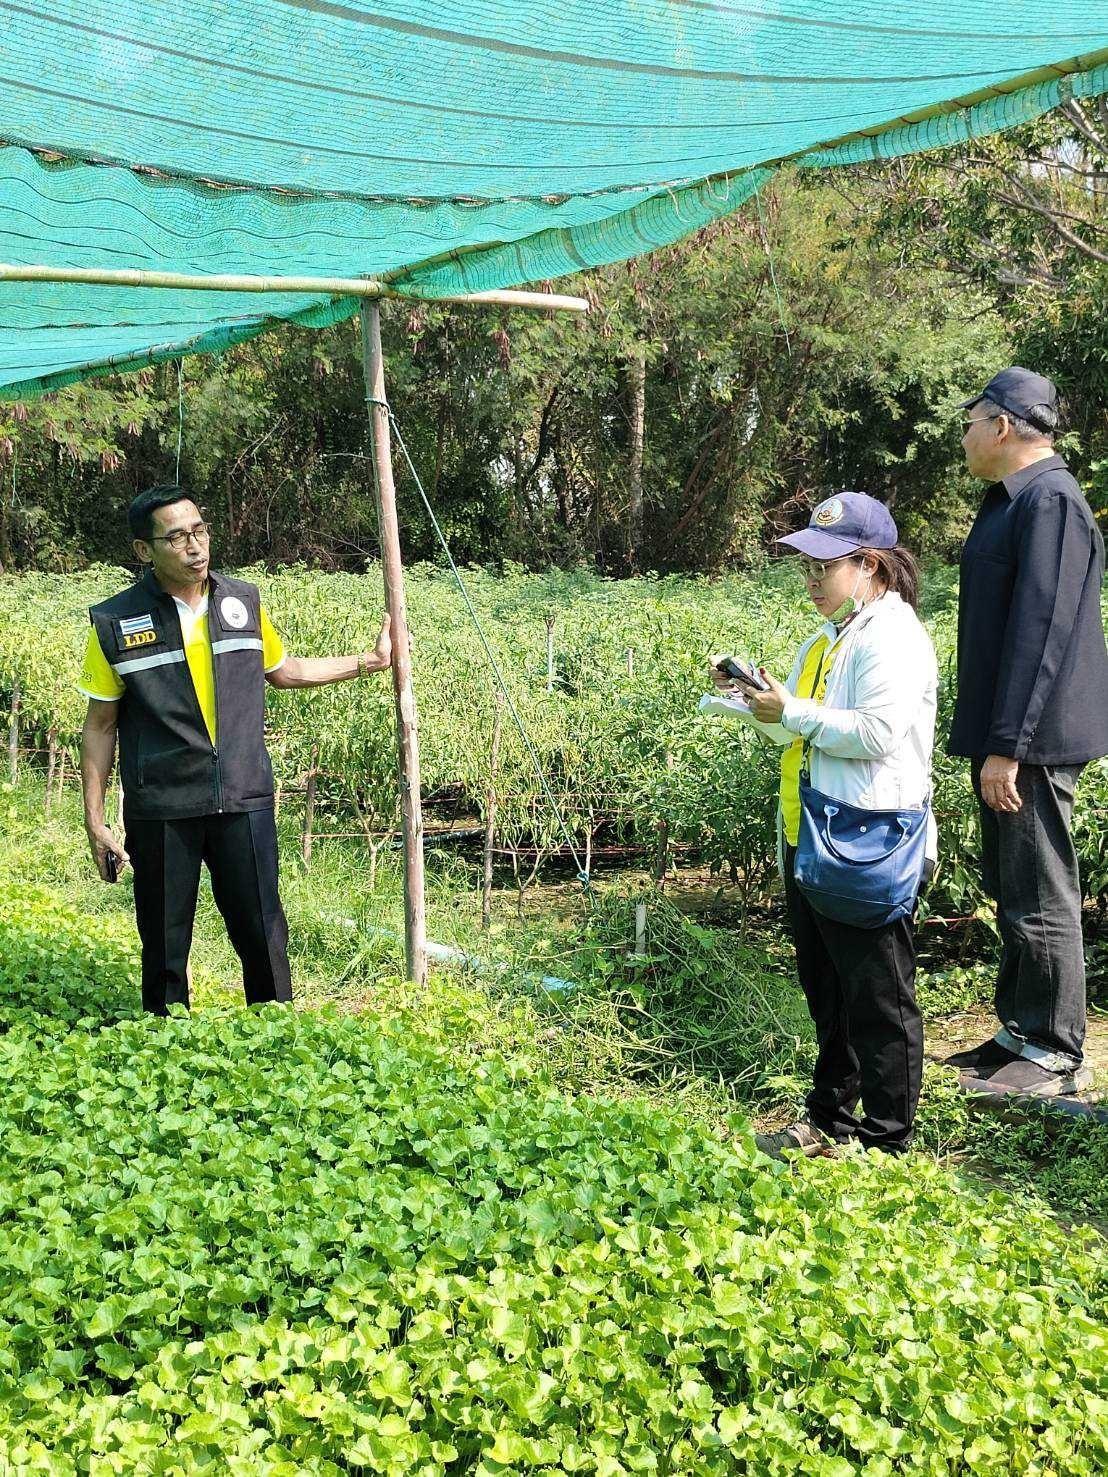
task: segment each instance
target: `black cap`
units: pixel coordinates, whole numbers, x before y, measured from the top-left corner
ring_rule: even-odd
[[[1050,434],[1056,427],[1043,423],[1033,413],[1036,407],[1046,406],[1057,408],[1058,391],[1050,379],[1019,366],[1012,366],[997,373],[979,394],[959,404],[958,408],[968,408],[986,398],[1003,410],[1026,421],[1040,430]]]

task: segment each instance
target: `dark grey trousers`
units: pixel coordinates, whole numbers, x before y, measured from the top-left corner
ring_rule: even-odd
[[[1017,813],[997,813],[981,802],[980,779],[981,760],[972,762],[971,775],[981,814],[983,884],[996,903],[1001,952],[995,997],[996,1011],[1001,1024],[998,1042],[1054,1071],[1070,1071],[1082,1064],[1086,1022],[1086,984],[1081,923],[1081,892],[1076,855],[1070,830],[1076,784],[1083,766],[1042,766],[1020,763],[1017,782],[1023,808]]]

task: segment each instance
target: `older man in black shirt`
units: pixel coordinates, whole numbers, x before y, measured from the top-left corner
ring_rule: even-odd
[[[995,901],[1002,948],[995,1000],[1001,1028],[990,1042],[948,1058],[972,1089],[1050,1097],[1081,1090],[1092,1081],[1083,1056],[1086,1010],[1079,876],[1070,829],[1075,786],[1084,764],[1108,753],[1108,665],[1100,603],[1105,547],[1086,500],[1052,443],[1058,421],[1057,392],[1051,380],[1016,366],[997,373],[981,394],[964,403],[966,427],[963,443],[969,471],[991,482],[961,556],[957,694],[948,749],[968,759],[981,813],[983,881]]]

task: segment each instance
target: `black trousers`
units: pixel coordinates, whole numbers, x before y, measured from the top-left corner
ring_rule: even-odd
[[[798,973],[816,1031],[818,1050],[812,1089],[805,1101],[811,1123],[837,1141],[855,1139],[867,1146],[900,1152],[909,1145],[920,1090],[923,1058],[923,1026],[914,991],[916,961],[912,920],[900,919],[879,929],[862,929],[825,918],[812,909],[793,879],[794,850],[789,846],[784,859],[786,899],[795,942]],[[853,1112],[860,1100],[864,1114],[860,1119]]]
[[[137,921],[142,947],[142,1003],[145,1010],[164,1015],[171,1003],[189,1004],[187,970],[202,863],[208,864],[213,895],[242,964],[246,1002],[291,1001],[291,981],[287,950],[288,930],[278,891],[277,835],[273,810],[259,810],[242,813],[210,815],[182,820],[126,820],[126,844],[133,869]]]
[[[1042,766],[1020,763],[1016,784],[1023,806],[1018,812],[996,813],[981,800],[980,774],[983,760],[972,761],[971,780],[979,802],[982,843],[982,877],[986,892],[996,901],[1001,953],[994,1005],[1003,1031],[997,1035],[1002,1044],[1056,1071],[1071,1071],[1082,1064],[1086,1024],[1086,983],[1082,931],[1082,892],[1071,826],[1076,786],[1083,766]]]

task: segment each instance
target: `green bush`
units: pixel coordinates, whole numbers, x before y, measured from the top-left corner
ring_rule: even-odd
[[[778,565],[756,578],[606,580],[586,573],[546,575],[468,573],[472,596],[581,855],[588,836],[604,825],[607,838],[657,850],[661,828],[716,867],[734,866],[750,901],[773,885],[778,752],[746,729],[696,714],[710,652],[729,647],[755,655],[783,677],[801,640],[817,624],[793,571]],[[496,791],[500,843],[554,850],[564,841],[528,752],[506,714],[497,773],[490,772],[495,680],[455,588],[443,572],[423,567],[409,572],[409,613],[417,638],[416,678],[424,793],[454,794],[472,811],[483,815],[490,784]],[[269,696],[270,741],[279,782],[293,788],[315,766],[324,772],[319,798],[381,831],[397,824],[393,702],[388,683],[380,680]],[[76,576],[0,576],[0,692],[21,685],[26,734],[43,747],[51,730],[75,751],[84,703],[74,689],[87,622],[83,607],[120,587],[125,572],[101,567]],[[941,685],[933,800],[940,831],[940,863],[927,902],[942,917],[970,918],[986,906],[979,875],[976,807],[965,762],[943,752],[954,697],[955,591],[953,571],[937,567],[927,572],[925,614],[940,659]],[[293,568],[277,573],[251,570],[290,649],[306,655],[363,649],[373,640],[382,604],[378,576],[324,575]],[[1108,906],[1108,764],[1090,765],[1079,787],[1074,829],[1087,894]],[[554,622],[554,690],[547,692],[547,618]]]

